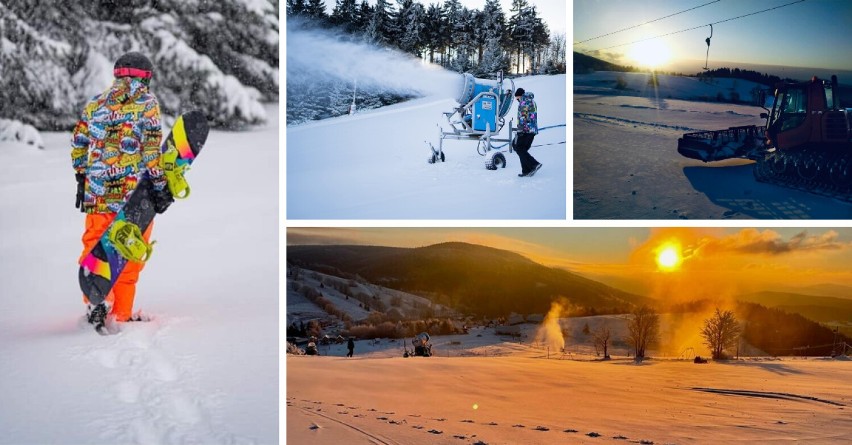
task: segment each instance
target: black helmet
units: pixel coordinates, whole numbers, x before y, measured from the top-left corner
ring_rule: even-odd
[[[128,52],[118,58],[114,67],[114,77],[118,78],[123,77],[135,77],[145,79],[149,79],[153,77],[153,64],[146,56],[138,52]]]

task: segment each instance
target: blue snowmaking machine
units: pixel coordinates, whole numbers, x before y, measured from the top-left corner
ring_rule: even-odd
[[[513,130],[511,118],[509,122],[509,134],[507,139],[500,139],[499,135],[505,123],[505,117],[511,108],[514,89],[514,81],[503,77],[503,73],[499,72],[497,80],[476,78],[468,72],[462,75],[461,89],[456,101],[459,105],[451,111],[443,113],[453,131],[446,132],[439,124],[439,143],[437,148],[430,142],[426,141],[433,155],[427,161],[432,164],[445,161],[442,142],[446,139],[467,140],[477,140],[477,153],[486,157],[486,168],[490,170],[506,167],[506,158],[503,153],[512,151],[511,143]]]

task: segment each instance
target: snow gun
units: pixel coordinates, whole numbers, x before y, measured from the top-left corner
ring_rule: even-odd
[[[512,152],[511,146],[513,127],[510,119],[508,140],[497,138],[505,123],[505,117],[511,107],[514,88],[514,82],[510,79],[505,79],[500,71],[497,80],[476,78],[468,72],[462,75],[459,93],[455,100],[459,105],[451,111],[443,113],[452,131],[444,131],[439,124],[439,141],[437,149],[431,142],[426,141],[433,155],[427,160],[431,164],[445,161],[445,155],[443,151],[443,140],[448,139],[477,140],[477,152],[482,156],[488,156],[485,167],[490,170],[506,167],[506,158],[502,152]],[[503,143],[495,146],[494,143]]]

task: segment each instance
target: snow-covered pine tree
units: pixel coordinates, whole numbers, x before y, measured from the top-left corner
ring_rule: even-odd
[[[301,15],[305,13],[307,9],[307,0],[286,0],[286,12],[288,17],[293,17]]]
[[[474,60],[473,53],[476,47],[474,40],[474,29],[476,26],[476,13],[465,7],[459,13],[452,32],[452,39],[455,45],[456,52],[455,57],[449,65],[452,70],[459,72],[470,72],[474,65]]]
[[[324,0],[308,0],[305,11],[306,16],[307,16],[314,20],[322,23],[327,21],[328,17],[326,13],[326,6]]]
[[[461,18],[462,11],[462,7],[459,0],[448,0],[444,3],[443,10],[443,31],[445,34],[441,36],[442,42],[442,51],[441,64],[446,67],[449,66],[455,56],[455,50],[458,43],[457,39],[459,22]]]
[[[392,7],[387,0],[377,0],[369,20],[366,31],[366,38],[371,42],[381,45],[387,44],[391,39],[391,15],[393,11]]]
[[[527,11],[525,20],[530,23],[532,31],[529,36],[529,40],[526,46],[526,53],[530,59],[530,70],[534,73],[540,73],[542,70],[542,61],[548,45],[550,44],[549,37],[549,30],[547,26],[538,14],[537,6],[531,6]]]
[[[436,52],[441,52],[446,39],[444,14],[444,10],[437,4],[431,3],[426,11],[424,35],[424,44],[429,53],[429,62],[434,64]]]
[[[111,81],[113,61],[123,53],[134,50],[146,53],[155,64],[155,75],[151,90],[159,97],[164,114],[174,115],[191,108],[200,109],[211,118],[213,125],[236,128],[265,121],[261,100],[277,100],[278,78],[278,6],[273,0],[225,0],[217,2],[188,2],[176,0],[129,0],[124,2],[72,0],[62,1],[62,8],[39,5],[26,0],[5,0],[0,7],[0,116],[23,121],[40,129],[67,130],[75,124],[84,102],[107,87]]]
[[[362,33],[366,32],[369,23],[373,13],[373,9],[366,0],[362,0],[356,14],[354,23],[355,29]]]
[[[399,33],[396,39],[397,46],[403,51],[414,55],[420,57],[422,53],[425,10],[422,4],[416,3],[412,0],[399,0],[399,9],[394,19]]]
[[[330,18],[330,23],[336,26],[342,27],[344,31],[352,33],[356,28],[358,9],[356,0],[336,0],[336,3]]]
[[[479,23],[482,29],[481,37],[478,43],[480,56],[478,71],[481,73],[491,73],[501,71],[509,72],[509,62],[505,56],[506,52],[503,47],[507,40],[506,23],[505,16],[500,5],[499,0],[487,0],[480,15]]]
[[[527,0],[512,0],[512,4],[510,10],[512,14],[509,20],[509,32],[512,46],[515,50],[516,57],[515,68],[515,72],[520,73],[524,72],[524,65],[521,59],[524,45],[530,38],[532,34],[532,24],[526,18],[526,11],[529,7]]]

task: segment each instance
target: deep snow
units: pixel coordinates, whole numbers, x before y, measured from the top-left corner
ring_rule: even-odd
[[[695,79],[659,75],[659,87],[655,90],[648,86],[648,74],[600,72],[574,76],[573,140],[574,198],[574,219],[847,219],[852,218],[852,204],[791,189],[757,182],[753,177],[751,160],[730,160],[706,164],[700,161],[686,158],[677,153],[677,139],[685,132],[724,129],[732,126],[765,124],[759,115],[763,110],[755,106],[693,101],[701,97],[729,96],[732,89],[746,99],[754,85],[743,80],[717,79],[717,85],[708,85]],[[614,85],[619,76],[627,82],[627,90],[615,90]]]
[[[278,104],[266,106],[270,125],[247,132],[211,132],[206,147],[187,176],[193,195],[155,218],[153,255],[139,279],[135,308],[155,317],[150,323],[122,323],[120,334],[103,338],[81,320],[84,310],[76,277],[84,216],[73,207],[75,184],[70,162],[70,133],[43,133],[45,150],[20,143],[0,142],[0,163],[10,167],[0,178],[3,209],[0,213],[0,377],[0,444],[76,443],[136,443],[149,444],[192,443],[265,444],[278,442],[278,236],[279,228],[278,159]]]
[[[453,98],[432,95],[396,105],[306,124],[287,127],[286,189],[287,193],[287,219],[564,219],[566,215],[566,126],[542,131],[535,139],[530,153],[544,165],[533,178],[519,178],[520,166],[516,153],[507,153],[508,167],[494,171],[484,169],[486,158],[477,154],[475,141],[444,141],[445,163],[427,164],[431,152],[424,141],[438,143],[438,123],[448,132],[449,127],[442,113],[452,110],[456,104]],[[566,124],[566,76],[537,76],[515,79],[516,86],[534,93],[539,112],[539,127]],[[516,105],[506,117],[516,120]],[[508,121],[501,136],[508,134]]]

